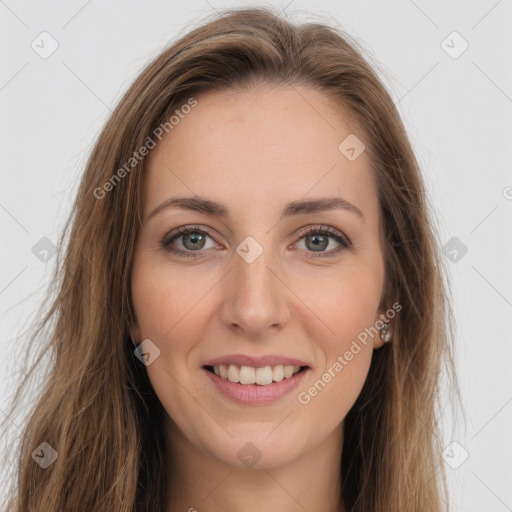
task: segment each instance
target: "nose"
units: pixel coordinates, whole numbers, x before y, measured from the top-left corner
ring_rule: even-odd
[[[256,260],[249,263],[237,254],[233,255],[233,267],[224,280],[223,297],[220,312],[221,320],[226,327],[244,334],[247,338],[262,339],[270,331],[280,331],[290,319],[290,306],[287,298],[291,293],[284,282],[282,273],[275,269],[279,266],[264,251]]]

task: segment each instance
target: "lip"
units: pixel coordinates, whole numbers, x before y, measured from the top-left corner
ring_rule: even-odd
[[[202,370],[221,394],[236,403],[250,405],[262,405],[277,401],[297,388],[302,380],[310,369],[306,368],[289,378],[267,385],[259,385],[255,384],[245,385],[234,383],[226,379],[221,378],[208,370],[204,368]]]
[[[262,368],[266,366],[286,365],[297,366],[311,366],[307,363],[301,360],[279,355],[265,355],[256,357],[240,354],[233,354],[216,358],[204,363],[203,367],[208,366],[229,365],[231,364],[241,366],[247,366],[255,368]]]

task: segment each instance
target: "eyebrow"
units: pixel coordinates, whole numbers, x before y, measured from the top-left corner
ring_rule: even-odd
[[[306,214],[310,214],[333,210],[344,210],[355,214],[365,222],[365,218],[361,210],[356,206],[340,197],[324,197],[315,199],[293,201],[286,204],[283,209],[281,215],[280,220],[288,217]],[[170,208],[179,208],[219,217],[226,218],[230,215],[229,209],[223,204],[218,202],[197,196],[190,196],[186,197],[173,197],[169,198],[156,207],[146,218],[147,221],[156,215]]]

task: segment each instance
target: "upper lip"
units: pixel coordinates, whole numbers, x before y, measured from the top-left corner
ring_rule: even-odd
[[[234,365],[261,368],[267,366],[274,366],[278,365],[289,366],[309,366],[305,362],[298,359],[288,357],[280,355],[265,355],[256,357],[240,354],[232,354],[218,357],[210,360],[203,365],[205,366]]]

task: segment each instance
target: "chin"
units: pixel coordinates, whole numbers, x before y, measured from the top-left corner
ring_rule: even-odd
[[[249,425],[244,424],[236,434],[230,431],[233,437],[226,436],[216,442],[209,438],[205,447],[214,458],[227,465],[250,470],[272,470],[287,465],[300,456],[304,449],[304,441],[306,434],[292,433],[287,428],[278,433],[279,427],[273,432],[276,426],[270,426],[266,424],[266,428],[262,429],[260,424]]]

